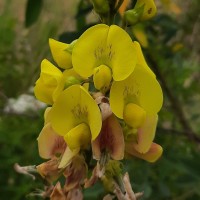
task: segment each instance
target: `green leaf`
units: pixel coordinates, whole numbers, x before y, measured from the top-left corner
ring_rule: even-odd
[[[35,21],[37,21],[38,18],[42,9],[43,1],[44,0],[28,0],[26,7],[25,21],[25,25],[26,27],[30,27]]]

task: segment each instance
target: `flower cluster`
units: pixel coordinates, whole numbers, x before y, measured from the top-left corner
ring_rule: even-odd
[[[162,155],[162,147],[154,142],[155,132],[158,119],[158,113],[162,105],[163,97],[161,88],[154,74],[148,66],[145,60],[140,46],[138,42],[132,40],[125,30],[115,25],[98,24],[88,29],[76,40],[69,44],[62,43],[52,39],[48,40],[53,58],[58,67],[54,65],[46,59],[42,61],[40,78],[37,81],[34,90],[37,99],[49,105],[45,112],[44,117],[45,121],[44,126],[38,138],[39,153],[41,157],[49,160],[36,167],[41,176],[50,183],[58,182],[53,188],[50,195],[51,199],[83,199],[81,191],[82,187],[90,187],[100,180],[109,192],[113,192],[117,185],[121,186],[120,179],[123,184],[122,167],[120,160],[129,159],[136,157],[143,159],[149,162],[154,162]],[[66,178],[65,184],[61,186],[58,180],[61,176]],[[87,175],[92,171],[92,176]]]

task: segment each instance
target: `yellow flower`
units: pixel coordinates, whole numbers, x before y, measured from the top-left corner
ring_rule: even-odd
[[[81,86],[77,85],[73,85],[62,92],[53,105],[50,114],[50,121],[54,130],[60,135],[63,136],[67,144],[72,151],[79,148],[87,148],[88,145],[91,139],[93,140],[97,137],[100,132],[101,128],[101,114],[99,109],[95,101],[85,89]]]
[[[113,78],[116,81],[124,80],[126,78],[132,73],[136,64],[136,57],[135,48],[132,44],[132,41],[130,37],[124,30],[119,27],[115,25],[108,26],[104,24],[99,24],[92,27],[85,31],[82,35],[77,41],[73,49],[72,56],[72,61],[74,69],[79,75],[85,77],[89,77],[96,73],[96,68],[102,72],[101,78],[103,82],[105,72],[108,77],[108,80]],[[109,70],[105,70],[106,67]],[[105,67],[100,67],[103,65]]]
[[[136,104],[146,111],[147,113],[152,115],[157,113],[160,109],[162,105],[163,99],[162,90],[157,80],[144,67],[140,65],[137,65],[133,73],[126,79],[122,81],[117,81],[113,82],[110,92],[110,102],[111,108],[115,115],[120,118],[123,119],[124,109],[129,103]]]
[[[36,82],[36,84],[34,88],[34,91],[36,98],[43,102],[44,102],[51,105],[55,101],[57,97],[63,89],[64,88],[63,75],[61,71],[51,63],[48,60],[44,59],[41,64],[41,71],[39,79]]]
[[[112,85],[110,92],[110,105],[113,112],[116,116],[124,120],[128,127],[133,130],[133,135],[136,135],[136,143],[138,143],[137,150],[141,153],[146,153],[149,149],[154,138],[157,121],[157,114],[160,109],[162,105],[163,99],[162,91],[160,86],[158,82],[152,74],[147,70],[143,67],[141,65],[137,65],[133,73],[126,79],[122,81],[114,82]]]
[[[59,163],[58,164],[58,168],[63,168],[67,166],[71,161],[73,157],[77,155],[79,153],[79,149],[74,150],[76,151],[71,151],[67,146],[65,141],[63,137],[57,134],[52,127],[50,120],[50,115],[49,115],[51,108],[52,107],[48,107],[45,111],[44,116],[44,120],[45,120],[43,129],[41,131],[37,139],[38,142],[39,156],[45,159],[54,159],[56,155],[57,156],[60,155]]]
[[[52,55],[55,62],[57,63],[60,68],[67,69],[72,68],[72,64],[70,48],[71,48],[70,44],[63,43],[50,38],[49,40],[49,44]]]

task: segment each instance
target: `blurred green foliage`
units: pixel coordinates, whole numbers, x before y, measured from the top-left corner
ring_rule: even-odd
[[[143,25],[147,35],[149,43],[148,48],[144,49],[148,63],[156,74],[163,87],[165,99],[164,106],[159,115],[160,119],[157,131],[156,142],[163,146],[164,153],[161,159],[155,164],[150,164],[138,159],[131,161],[124,161],[124,165],[130,173],[130,177],[135,191],[145,191],[143,199],[156,200],[154,199],[165,200],[169,199],[176,200],[189,200],[200,199],[200,158],[199,149],[200,125],[200,112],[199,108],[200,104],[200,63],[198,42],[200,38],[196,32],[200,31],[198,24],[200,9],[198,5],[198,0],[193,0],[188,3],[180,3],[182,11],[179,16],[163,11],[161,5],[161,12],[152,20]],[[29,115],[5,114],[4,109],[8,97],[15,97],[22,93],[27,92],[29,87],[33,86],[39,72],[39,64],[43,58],[49,57],[48,42],[49,37],[59,37],[61,41],[70,42],[80,36],[85,29],[94,24],[94,21],[87,22],[86,14],[91,14],[91,5],[86,1],[76,1],[75,24],[76,30],[63,29],[60,31],[58,21],[42,21],[40,14],[45,18],[49,13],[42,15],[42,11],[47,10],[47,4],[42,7],[41,0],[36,6],[37,12],[32,13],[28,12],[30,0],[24,3],[24,9],[27,4],[27,9],[25,23],[28,29],[18,25],[19,22],[13,14],[15,8],[10,9],[11,1],[4,1],[4,6],[0,14],[0,36],[1,40],[0,51],[0,153],[1,160],[0,169],[0,199],[11,199],[16,200],[25,199],[27,194],[38,188],[42,189],[40,181],[32,181],[31,178],[18,174],[13,169],[14,163],[18,163],[22,165],[29,165],[38,164],[42,162],[38,155],[36,139],[43,125],[42,111],[40,113]],[[99,183],[94,187],[84,191],[85,195],[85,199],[102,199],[104,192]],[[181,122],[181,118],[185,118],[186,126]],[[197,138],[192,138],[190,134],[195,134]],[[63,24],[65,16],[61,16]],[[52,7],[57,4],[52,1]],[[119,19],[118,15],[115,19]]]

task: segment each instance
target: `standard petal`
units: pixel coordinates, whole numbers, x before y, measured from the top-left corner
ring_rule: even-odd
[[[92,139],[95,139],[98,135],[100,131],[101,127],[101,114],[99,109],[95,101],[94,100],[86,90],[81,86],[77,85],[73,85],[62,92],[53,105],[51,110],[49,114],[50,114],[50,119],[53,129],[59,134],[63,136],[73,128],[78,125],[82,123],[85,123],[89,125],[92,137]]]
[[[146,71],[148,71],[150,75],[151,75],[155,78],[156,78],[155,74],[153,72],[149,67],[147,64],[145,59],[140,45],[139,42],[135,41],[133,43],[134,48],[135,46],[137,57],[137,64],[138,64],[142,67],[144,67]]]
[[[109,28],[110,27],[104,24],[100,24],[92,27],[86,30],[80,37],[77,41],[74,47],[72,54],[72,60],[73,66],[76,72],[81,76],[86,77],[90,77],[93,73],[94,68],[97,67],[101,64],[101,60],[98,59],[103,51],[104,46],[106,46],[106,40]]]
[[[111,25],[113,26],[110,26],[107,38],[107,48],[109,49],[108,53],[109,57],[110,66],[112,69],[113,75],[113,79],[116,81],[120,81],[126,79],[133,71],[136,65],[137,57],[136,58],[135,48],[132,44],[132,40],[126,31],[125,31],[121,28],[115,25]]]
[[[161,146],[155,143],[152,143],[151,147],[150,147],[149,151],[144,154],[137,152],[134,148],[131,143],[127,143],[129,144],[126,144],[126,153],[128,153],[128,157],[131,156],[137,157],[147,161],[150,162],[154,162],[158,160],[162,154],[163,152],[163,150]]]
[[[63,138],[57,134],[55,132],[52,128],[50,123],[47,123],[43,128],[41,132],[40,133],[39,137],[37,138],[38,142],[39,153],[40,157],[45,158],[43,159],[48,159],[55,155],[57,153],[63,153],[66,147],[66,144]]]
[[[147,116],[145,121],[143,125],[143,126],[138,129],[137,138],[137,143],[134,143],[133,145],[136,150],[141,153],[146,153],[150,148],[155,136],[156,129],[158,118],[158,114],[150,116],[149,115]]]
[[[126,31],[115,25],[110,26],[110,27],[104,24],[99,24],[90,28],[82,34],[82,35],[78,40],[75,45],[72,54],[72,61],[75,71],[79,74],[84,77],[88,77],[93,74],[94,68],[98,67],[103,64],[110,68],[112,70],[113,78],[114,80],[119,81],[124,79],[128,77],[133,71],[136,64],[136,54],[134,54],[135,50],[134,46],[132,45],[132,41],[130,37]]]
[[[63,43],[50,38],[49,40],[49,44],[53,58],[60,68],[67,69],[72,68],[72,66],[71,53],[67,51],[67,49],[69,46],[69,44]]]
[[[160,109],[162,105],[163,101],[163,97],[162,90],[158,82],[153,76],[149,74],[149,72],[139,65],[136,65],[136,67],[134,71],[128,78],[123,81],[115,82],[112,85],[110,92],[110,102],[111,108],[114,114],[118,117],[122,119],[123,119],[123,116],[124,106],[129,103],[133,103],[137,104],[141,107],[150,115],[156,114]]]

